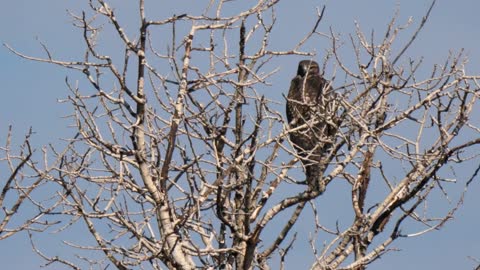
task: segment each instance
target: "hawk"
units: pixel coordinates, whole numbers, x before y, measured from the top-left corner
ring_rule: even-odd
[[[325,158],[328,150],[333,142],[332,138],[337,129],[335,117],[336,113],[335,110],[336,104],[330,83],[321,76],[319,72],[319,65],[315,61],[307,60],[299,61],[297,75],[292,79],[287,98],[286,110],[287,118],[291,132],[289,133],[290,139],[305,168],[306,182],[312,190],[320,190],[322,193],[325,187],[322,181],[322,174],[326,167],[326,163]]]

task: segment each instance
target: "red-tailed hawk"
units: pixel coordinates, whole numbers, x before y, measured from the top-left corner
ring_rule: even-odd
[[[305,168],[306,182],[311,189],[323,191],[325,187],[322,178],[326,165],[325,157],[334,140],[333,136],[337,130],[335,116],[336,101],[332,92],[329,82],[320,75],[318,63],[310,60],[302,60],[298,66],[297,75],[293,78],[288,94],[286,108],[287,117],[290,129],[294,129],[290,133],[290,139]]]

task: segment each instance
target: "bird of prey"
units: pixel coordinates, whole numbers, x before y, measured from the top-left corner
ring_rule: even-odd
[[[322,77],[319,72],[319,65],[314,61],[308,60],[304,60],[299,62],[297,74],[292,80],[288,94],[286,108],[287,119],[289,123],[290,131],[289,135],[292,143],[305,168],[306,182],[312,190],[320,190],[322,193],[325,188],[322,178],[323,173],[326,167],[326,162],[325,158],[329,149],[333,142],[333,136],[336,132],[337,128],[335,117],[336,113],[335,109],[336,105],[335,99],[329,82]]]

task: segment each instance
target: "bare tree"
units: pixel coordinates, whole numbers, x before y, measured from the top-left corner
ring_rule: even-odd
[[[34,199],[32,193],[40,188],[44,184],[45,179],[36,175],[30,175],[25,172],[25,168],[32,166],[32,159],[33,151],[30,144],[30,138],[32,134],[32,130],[29,131],[19,149],[19,154],[12,147],[12,128],[10,125],[5,146],[0,148],[0,168],[3,173],[1,181],[0,206],[2,209],[0,216],[0,240],[3,240],[17,233],[24,231],[33,231],[42,232],[54,223],[45,222],[42,218],[55,207],[45,208],[43,203]],[[32,211],[25,209],[27,207],[36,209]]]
[[[149,269],[257,269],[283,268],[293,245],[311,245],[315,258],[311,264],[311,269],[362,269],[388,251],[396,239],[411,237],[441,228],[453,215],[462,201],[462,195],[442,217],[431,216],[428,211],[419,212],[435,191],[449,201],[449,187],[455,183],[455,170],[465,162],[474,162],[470,178],[460,181],[467,187],[479,171],[478,161],[479,127],[471,117],[479,95],[478,77],[466,73],[462,53],[452,54],[441,64],[433,66],[428,76],[423,75],[421,60],[408,59],[405,54],[428,19],[433,3],[411,38],[402,45],[395,43],[400,32],[411,25],[397,25],[395,18],[389,23],[381,41],[376,43],[374,34],[366,36],[358,26],[350,41],[342,41],[335,32],[325,33],[317,31],[325,9],[319,10],[316,22],[297,45],[286,50],[275,48],[269,41],[276,22],[275,7],[279,0],[260,0],[235,15],[227,16],[223,11],[228,1],[210,1],[201,15],[182,14],[160,19],[146,17],[144,0],[138,0],[139,22],[136,34],[129,35],[116,15],[116,10],[103,0],[90,0],[90,11],[73,14],[74,25],[82,30],[86,49],[81,60],[75,61],[58,60],[50,49],[42,44],[47,58],[28,56],[8,48],[21,57],[79,71],[87,85],[66,80],[70,95],[63,101],[72,104],[71,120],[78,133],[62,151],[52,150],[48,174],[34,168],[38,176],[58,185],[56,208],[52,215],[70,217],[63,230],[81,220],[96,243],[89,246],[69,244],[81,250],[96,250],[103,253],[102,259],[82,258],[84,263],[105,267],[111,263],[118,269],[144,268]],[[314,53],[302,51],[305,42],[328,38],[332,45],[324,57],[323,73],[328,65],[338,67],[331,83],[342,107],[338,113],[339,125],[323,161],[325,190],[310,189],[300,184],[305,178],[295,177],[301,164],[288,140],[289,130],[283,116],[284,99],[274,100],[265,96],[260,89],[268,86],[276,70],[269,64],[277,58],[296,54],[312,60]],[[316,216],[317,198],[329,192],[329,186],[339,182],[345,183],[351,198],[352,215],[348,225],[330,229],[315,218],[314,239],[302,244],[293,231],[307,205]],[[121,51],[106,51],[97,37],[110,28],[119,39]],[[34,249],[50,263],[60,263],[75,269],[82,269],[82,261],[48,256],[34,243]],[[339,51],[350,45],[356,57],[355,65],[345,63]],[[403,233],[401,229],[408,226],[421,229],[417,232]],[[159,37],[171,43],[162,45],[155,42]],[[317,238],[325,242],[323,246],[316,244]],[[274,88],[289,90],[287,85]],[[369,190],[382,190],[373,195]]]

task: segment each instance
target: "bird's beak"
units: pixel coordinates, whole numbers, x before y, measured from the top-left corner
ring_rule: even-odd
[[[308,66],[304,65],[301,65],[299,68],[299,75],[303,77],[305,77],[307,74],[308,70]]]
[[[305,64],[304,66],[303,64],[302,69],[304,76],[306,76],[308,71],[308,68]]]

